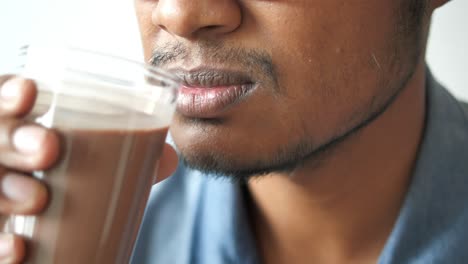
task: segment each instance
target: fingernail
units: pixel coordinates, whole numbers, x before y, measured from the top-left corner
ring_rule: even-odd
[[[13,136],[13,143],[17,150],[23,153],[28,154],[32,154],[38,152],[42,146],[46,136],[46,130],[40,127],[36,126],[25,126],[18,128],[15,132]]]
[[[11,100],[19,97],[20,93],[20,88],[23,84],[25,80],[18,78],[12,78],[3,84],[0,88],[0,97],[5,100]]]
[[[3,259],[11,257],[11,255],[13,251],[13,236],[8,234],[1,234],[0,237],[0,260],[5,260]]]
[[[13,201],[20,202],[24,202],[29,201],[36,191],[32,185],[31,182],[24,179],[19,176],[11,175],[5,175],[1,182],[1,190],[4,196]]]

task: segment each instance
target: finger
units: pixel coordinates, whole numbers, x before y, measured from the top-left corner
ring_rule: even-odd
[[[28,215],[40,213],[46,206],[48,198],[48,192],[46,187],[40,182],[32,177],[12,172],[4,172],[0,177],[0,214],[6,215],[15,214]]]
[[[37,96],[37,91],[35,83],[31,80],[18,77],[7,77],[3,76],[0,80],[0,117],[18,117],[23,116],[30,112],[33,107],[35,101]]]
[[[156,183],[160,182],[166,179],[173,174],[176,170],[178,163],[178,157],[176,152],[173,147],[168,144],[165,144],[162,155],[159,162],[159,166],[156,179]]]
[[[29,124],[18,120],[9,119],[5,120],[0,120],[0,165],[18,170],[25,171],[42,170],[48,168],[56,162],[59,154],[59,137],[52,131],[35,124]]]
[[[11,264],[20,263],[24,259],[25,253],[25,243],[23,239],[17,236],[9,234],[0,234],[0,264]]]

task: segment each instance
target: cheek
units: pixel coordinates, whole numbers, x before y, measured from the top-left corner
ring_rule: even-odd
[[[328,1],[328,4],[320,4],[320,8],[286,8],[278,9],[274,20],[269,17],[257,18],[258,23],[264,25],[261,29],[263,41],[271,44],[270,49],[276,68],[280,85],[286,95],[285,97],[287,109],[283,109],[294,115],[301,116],[307,133],[314,136],[316,140],[323,142],[362,119],[361,112],[368,112],[372,100],[380,91],[384,71],[389,69],[392,47],[391,43],[395,32],[394,13],[390,7],[382,4],[369,4],[368,1],[360,6],[336,6],[336,1]],[[276,21],[274,25],[266,21]]]
[[[144,52],[145,60],[148,61],[151,57],[152,51],[154,47],[155,37],[158,29],[152,22],[152,13],[157,4],[157,1],[149,1],[135,0],[135,7],[137,19],[141,37]]]

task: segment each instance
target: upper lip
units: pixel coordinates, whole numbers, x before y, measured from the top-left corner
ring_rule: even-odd
[[[225,87],[229,86],[240,85],[252,84],[255,82],[246,74],[241,72],[235,71],[224,70],[216,69],[200,68],[191,70],[177,69],[171,70],[181,81],[184,86],[189,87],[205,88],[220,87]]]

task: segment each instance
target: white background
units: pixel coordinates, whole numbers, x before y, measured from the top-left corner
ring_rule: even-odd
[[[14,56],[18,47],[26,43],[36,35],[43,34],[45,29],[56,28],[52,37],[60,39],[66,38],[80,46],[91,48],[126,57],[141,60],[142,58],[138,33],[133,7],[133,0],[81,0],[77,1],[57,0],[0,0],[0,73],[5,71],[8,67],[15,63]],[[433,19],[433,23],[428,50],[427,60],[437,78],[453,92],[468,101],[468,0],[454,0],[437,11]]]

